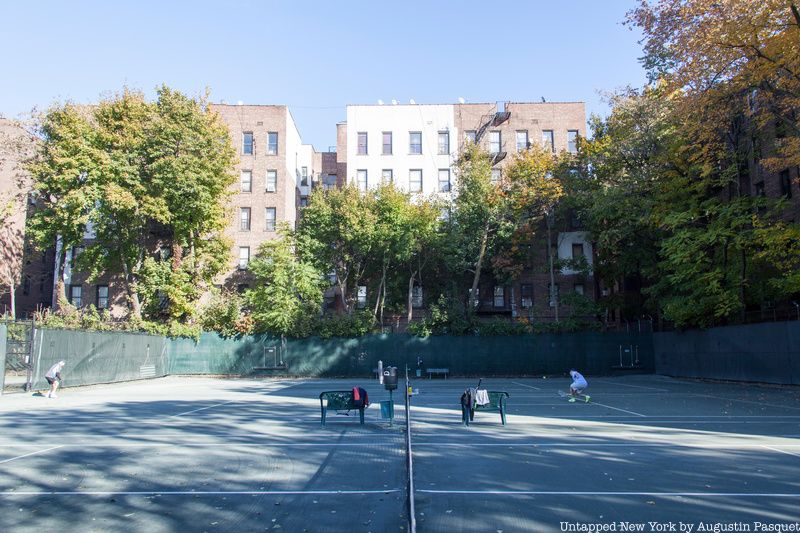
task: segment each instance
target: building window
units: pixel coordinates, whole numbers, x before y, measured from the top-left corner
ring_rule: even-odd
[[[382,183],[385,184],[392,184],[393,182],[393,170],[391,169],[383,169],[382,172]]]
[[[277,170],[267,170],[266,177],[266,192],[276,192],[277,188]]]
[[[357,132],[357,155],[368,155],[368,137],[367,132]]]
[[[307,166],[303,166],[302,168],[301,166],[301,186],[307,186],[308,184],[308,168]]]
[[[584,248],[583,243],[572,243],[572,259],[576,259],[584,257]]]
[[[409,192],[422,192],[422,169],[414,169],[409,171]]]
[[[438,155],[450,155],[449,136],[449,132],[445,131],[438,133]]]
[[[501,138],[501,131],[490,131],[490,153],[497,154],[501,152],[502,145]]]
[[[302,197],[301,196],[299,204],[301,208],[306,207],[308,206],[309,202],[309,201],[308,197],[304,197],[306,196]]]
[[[240,178],[241,186],[241,192],[251,192],[252,188],[252,171],[248,170],[241,172]]]
[[[491,184],[496,185],[500,183],[502,176],[501,170],[499,169],[493,169],[495,168],[491,169]]]
[[[476,142],[476,131],[474,130],[469,130],[465,131],[465,141],[469,143],[475,144]]]
[[[74,246],[71,250],[71,266],[73,266],[74,268],[75,263],[80,255],[82,254],[84,250],[84,246]]]
[[[96,290],[96,299],[97,305],[95,306],[99,309],[108,309],[108,285],[97,285]]]
[[[788,169],[780,172],[781,194],[787,198],[792,198],[790,172]]]
[[[243,132],[242,149],[242,155],[253,155],[254,151],[254,140],[252,132]]]
[[[276,230],[276,207],[266,207],[265,210],[265,231],[272,232]]]
[[[585,293],[585,287],[583,283],[578,283],[574,284],[574,292],[577,294],[584,295]]]
[[[240,231],[250,231],[251,209],[250,207],[240,207]]]
[[[569,153],[577,153],[577,146],[578,130],[568,130],[567,132],[568,148]]]
[[[267,155],[278,155],[278,132],[268,132],[268,144]]]
[[[516,149],[520,152],[526,150],[528,147],[528,130],[520,130],[516,132]]]
[[[250,252],[250,248],[245,246],[239,248],[239,256],[238,267],[241,271],[247,269],[249,262]]]
[[[368,177],[367,170],[357,170],[357,184],[359,191],[366,191],[368,186]]]
[[[542,143],[544,148],[547,149],[549,148],[551,152],[555,152],[554,138],[554,134],[553,130],[542,130]]]
[[[559,300],[559,284],[554,285],[548,284],[549,300],[549,305],[551,308],[555,308],[556,304]]]
[[[505,306],[505,302],[504,287],[500,286],[495,286],[493,292],[493,306],[496,308],[501,308]]]
[[[366,308],[367,300],[367,287],[362,285],[363,286],[358,286],[357,291],[357,308],[362,309]]]
[[[74,307],[78,308],[82,307],[82,285],[71,285],[70,288],[69,301]]]
[[[392,155],[392,132],[382,132],[382,155]]]
[[[532,308],[533,300],[533,284],[521,284],[521,306],[527,309]]]
[[[409,132],[409,154],[415,155],[422,154],[422,132]]]
[[[756,196],[764,197],[766,196],[765,189],[765,185],[764,181],[760,181],[755,184],[755,192]]]
[[[438,174],[438,188],[439,192],[450,192],[451,188],[450,179],[450,169],[439,169]]]
[[[423,288],[419,285],[414,285],[412,288],[412,308],[421,308],[423,304]]]

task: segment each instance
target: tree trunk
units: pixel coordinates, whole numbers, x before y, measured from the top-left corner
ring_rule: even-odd
[[[343,306],[346,313],[349,314],[351,313],[351,310],[347,300],[347,291],[346,293],[347,282],[346,277],[343,281],[337,274],[337,283],[339,286]]]
[[[131,312],[133,318],[141,319],[141,304],[139,298],[138,293],[134,288],[134,281],[132,278],[131,270],[127,262],[123,261],[122,265],[127,296],[128,296],[128,302]]]
[[[488,242],[488,235],[489,229],[487,224],[484,229],[483,235],[482,235],[480,248],[471,289],[470,293],[468,315],[470,315],[474,312],[476,305],[477,293],[480,277],[483,262]]]
[[[378,314],[379,308],[381,311],[381,319],[380,321],[382,326],[382,299],[381,297],[385,290],[386,270],[387,272],[388,265],[385,259],[382,266],[382,273],[381,280],[378,287],[378,291],[376,297],[376,302],[374,310],[374,316],[375,320],[378,320]]]
[[[741,269],[740,292],[741,314],[742,321],[745,322],[746,320],[745,292],[746,277],[747,271],[747,262],[746,251],[743,249],[741,253],[742,264]]]
[[[54,289],[54,299],[53,306],[56,312],[61,311],[63,303],[67,301],[65,288],[64,277],[66,262],[66,249],[62,241],[58,257],[59,261],[58,262],[56,285]]]
[[[555,315],[555,322],[559,323],[559,307],[558,296],[555,289],[554,260],[552,250],[552,234],[551,230],[552,226],[552,222],[549,215],[547,218],[547,230],[548,252],[549,264],[550,286],[549,294],[551,303],[553,303]]]
[[[172,258],[171,263],[172,271],[176,272],[180,269],[182,262],[182,247],[178,242],[173,242],[171,249]]]
[[[15,294],[15,287],[16,289],[15,283],[13,277],[9,281],[9,287],[10,291],[9,295],[10,301],[10,311],[12,320],[16,320]],[[1,368],[0,371],[4,371]]]
[[[413,288],[416,275],[416,271],[411,274],[409,281],[407,297],[407,321],[409,325],[413,317]]]

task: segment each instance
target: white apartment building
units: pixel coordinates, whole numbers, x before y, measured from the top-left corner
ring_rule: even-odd
[[[449,177],[456,155],[458,134],[452,105],[427,105],[406,104],[402,105],[347,105],[346,147],[338,147],[339,151],[346,150],[347,172],[347,184],[355,184],[362,189],[377,187],[380,183],[391,182],[399,189],[426,195],[442,192],[449,192]]]

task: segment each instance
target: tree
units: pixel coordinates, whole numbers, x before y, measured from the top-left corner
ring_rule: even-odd
[[[536,146],[518,154],[507,168],[503,180],[496,184],[491,181],[492,158],[490,154],[473,145],[468,145],[457,162],[458,189],[454,202],[453,219],[453,240],[456,244],[456,267],[473,272],[468,307],[470,314],[477,304],[477,295],[481,274],[485,267],[487,255],[497,258],[507,253],[514,240],[529,240],[546,213],[554,206],[562,195],[562,188],[559,180],[551,179],[556,160],[552,154]],[[504,267],[510,262],[495,262]]]
[[[20,122],[7,121],[0,116],[0,173],[4,187],[0,191],[0,295],[9,294],[11,316],[16,317],[15,289],[21,282],[24,248],[24,221],[30,184],[28,177],[23,170],[24,161],[29,158],[35,145],[34,140],[26,131]]]
[[[720,93],[738,100],[749,100],[750,112],[761,124],[772,123],[788,134],[777,146],[776,157],[765,159],[764,163],[776,170],[800,164],[800,127],[796,110],[800,105],[800,33],[800,11],[796,2],[783,0],[767,0],[756,2],[748,0],[663,0],[654,4],[641,0],[640,5],[628,14],[628,23],[639,27],[644,35],[644,63],[652,80],[665,82],[669,91],[681,91],[685,96],[680,102],[680,113],[691,118],[700,100],[715,99],[718,107],[731,99],[719,98]],[[698,122],[701,129],[714,126],[714,122]]]
[[[298,243],[286,224],[279,228],[280,239],[267,241],[260,246],[256,255],[250,263],[249,268],[255,278],[255,286],[244,294],[257,331],[263,331],[283,336],[296,335],[301,336],[313,322],[313,318],[320,314],[323,295],[323,274],[310,263],[301,259],[296,252]]]
[[[469,295],[468,313],[472,313],[477,304],[477,293],[481,275],[488,250],[492,247],[495,236],[508,233],[508,227],[506,198],[492,182],[492,156],[474,144],[468,144],[461,153],[456,165],[456,174],[458,182],[453,207],[452,220],[453,241],[457,243],[454,269],[473,273]]]
[[[352,312],[353,292],[369,268],[372,259],[376,221],[374,211],[371,207],[371,195],[361,194],[355,186],[351,185],[340,189],[326,190],[318,189],[312,193],[309,204],[304,210],[297,233],[297,242],[303,261],[314,264],[320,271],[335,274],[335,283],[340,292],[345,310],[348,314]]]
[[[68,249],[82,244],[87,225],[93,216],[95,206],[101,191],[100,169],[104,166],[105,156],[97,147],[97,131],[90,122],[88,109],[69,104],[52,106],[41,119],[39,129],[40,141],[37,145],[36,157],[25,167],[32,177],[37,207],[28,222],[28,231],[34,244],[41,250],[56,245],[57,279],[55,290],[56,309],[60,309],[67,300],[64,283],[64,275]]]
[[[181,320],[190,319],[198,299],[213,277],[224,269],[227,250],[221,234],[225,224],[224,211],[229,186],[233,183],[234,153],[226,129],[215,114],[209,111],[205,99],[191,99],[162,85],[157,91],[157,101],[148,103],[141,92],[126,90],[87,109],[69,105],[53,107],[43,119],[43,138],[39,156],[30,167],[43,203],[30,224],[40,248],[60,239],[59,296],[64,299],[63,274],[67,248],[83,244],[85,234],[92,237],[77,265],[89,272],[91,279],[103,274],[121,274],[125,286],[132,317],[141,317],[143,307],[153,314]],[[155,250],[163,246],[173,250],[170,268],[153,258]]]

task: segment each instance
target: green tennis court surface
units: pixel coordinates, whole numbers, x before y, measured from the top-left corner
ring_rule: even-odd
[[[150,381],[64,390],[57,400],[19,394],[0,397],[0,531],[323,531],[403,531],[407,529],[405,426],[401,390],[395,393],[395,425],[381,419],[378,402],[389,395],[372,380],[232,380],[193,378],[166,378]],[[478,412],[470,428],[461,425],[459,395],[476,380],[415,380],[411,414],[416,520],[418,531],[581,531],[598,524],[620,531],[623,524],[671,527],[742,523],[754,530],[755,524],[788,525],[800,520],[800,393],[797,389],[689,382],[654,376],[589,377],[591,403],[569,403],[556,393],[568,387],[568,379],[485,379],[483,387],[510,392],[508,426],[502,427],[499,414]],[[319,426],[319,391],[351,388],[358,383],[368,389],[372,403],[363,427],[356,416],[329,415],[327,427]]]

